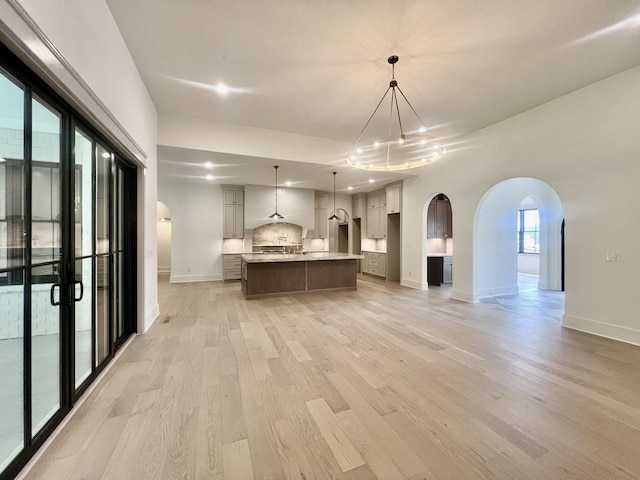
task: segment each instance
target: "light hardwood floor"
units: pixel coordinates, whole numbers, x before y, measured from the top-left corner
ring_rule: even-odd
[[[148,333],[136,338],[26,477],[30,479],[322,479],[625,479],[640,478],[640,348],[562,328],[555,317],[525,313],[496,304],[468,304],[448,299],[442,290],[416,291],[370,279],[359,279],[359,291],[330,294],[313,294],[244,301],[237,283],[168,284],[165,276],[160,282],[161,316]]]

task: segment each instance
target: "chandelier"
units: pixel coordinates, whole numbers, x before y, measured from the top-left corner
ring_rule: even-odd
[[[399,56],[393,55],[388,58],[388,62],[392,67],[392,76],[389,86],[359,135],[354,145],[354,150],[347,156],[346,161],[351,167],[372,171],[389,171],[410,169],[423,166],[434,162],[442,158],[446,152],[446,147],[433,141],[425,125],[398,85],[395,76],[395,64],[399,61]],[[379,134],[364,138],[365,132],[387,96],[391,91],[388,130]],[[415,130],[405,130],[401,119],[397,91],[415,116],[418,122]],[[393,121],[397,116],[397,122]]]

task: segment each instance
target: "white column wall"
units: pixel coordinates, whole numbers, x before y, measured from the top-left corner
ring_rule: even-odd
[[[425,168],[424,174],[405,180],[403,191],[403,214],[408,218],[425,218],[426,201],[437,192],[445,191],[452,202],[455,245],[453,298],[471,301],[477,296],[474,266],[474,219],[481,197],[500,181],[516,177],[536,178],[550,185],[560,198],[566,219],[565,310],[563,325],[640,345],[640,323],[637,287],[640,276],[640,253],[637,246],[640,240],[640,225],[634,212],[640,211],[640,196],[636,185],[640,176],[640,137],[637,133],[637,120],[640,116],[640,66],[585,88],[478,132],[453,145],[443,160]],[[426,227],[423,222],[403,222],[402,284],[413,286],[426,285],[426,271],[424,267]],[[608,250],[621,252],[620,262],[605,262],[605,254]]]
[[[179,181],[173,178],[160,177],[159,181],[160,201],[167,205],[171,213],[171,283],[222,280],[223,199],[221,186],[216,184]]]

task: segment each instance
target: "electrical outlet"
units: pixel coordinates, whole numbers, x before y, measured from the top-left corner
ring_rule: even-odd
[[[619,262],[620,260],[620,252],[618,251],[607,251],[605,257],[605,261]]]

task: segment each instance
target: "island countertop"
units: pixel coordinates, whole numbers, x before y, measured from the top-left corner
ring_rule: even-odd
[[[291,262],[303,262],[325,260],[352,260],[363,259],[362,255],[337,252],[321,251],[323,252],[313,252],[293,254],[288,254],[272,253],[268,254],[258,253],[246,253],[242,255],[242,259],[249,263],[268,263]]]

